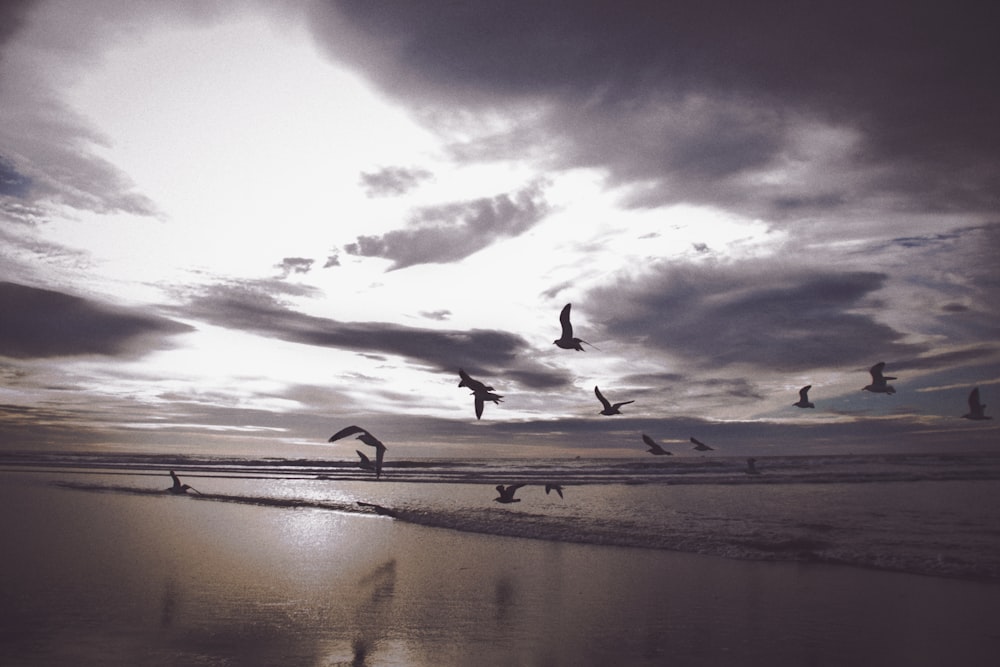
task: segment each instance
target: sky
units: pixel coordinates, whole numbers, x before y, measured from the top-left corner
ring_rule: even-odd
[[[997,422],[962,420],[973,386],[994,416],[1000,403],[1000,87],[993,32],[1000,9],[980,1],[925,8],[906,2],[539,2],[421,2],[22,0],[0,6],[0,451],[113,451],[353,459],[353,443],[326,443],[331,432],[358,423],[388,445],[387,459],[430,456],[645,456],[644,432],[680,456],[692,456],[691,435],[730,455],[999,451]],[[472,395],[457,386],[460,367],[504,397],[475,419]],[[584,351],[558,349],[559,312],[568,302]],[[894,395],[861,391],[879,360],[894,379]],[[600,416],[595,385],[613,402],[632,400],[618,416]],[[792,407],[806,384],[815,409]]]

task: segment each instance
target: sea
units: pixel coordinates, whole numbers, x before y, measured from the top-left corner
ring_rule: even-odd
[[[755,561],[815,562],[941,577],[1000,583],[1000,453],[758,456],[753,475],[745,458],[719,456],[535,459],[425,459],[388,461],[379,478],[350,461],[129,454],[12,452],[0,454],[0,471],[37,484],[95,493],[152,495],[168,493],[171,469],[191,488],[186,495],[197,502],[246,504],[279,508],[382,515],[397,521],[450,530],[540,540],[676,551]],[[513,503],[496,503],[500,485],[520,484]]]

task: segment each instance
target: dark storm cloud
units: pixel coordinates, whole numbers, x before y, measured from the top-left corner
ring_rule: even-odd
[[[399,196],[414,188],[432,176],[431,172],[418,168],[394,167],[386,167],[374,172],[362,172],[360,176],[360,182],[369,197]]]
[[[971,0],[946,6],[881,1],[732,3],[724,0],[661,2],[522,2],[472,5],[444,0],[378,5],[360,0],[345,0],[318,7],[312,14],[315,34],[335,55],[354,62],[385,89],[422,109],[436,102],[447,108],[502,108],[512,102],[542,103],[549,112],[542,134],[514,133],[521,142],[554,137],[566,143],[560,153],[576,163],[608,166],[621,179],[675,178],[661,194],[671,198],[772,198],[775,209],[819,205],[809,202],[810,189],[776,188],[759,194],[731,176],[772,163],[788,143],[788,132],[796,118],[851,128],[861,133],[862,143],[851,157],[856,167],[889,167],[848,193],[836,187],[819,195],[823,207],[870,190],[919,196],[921,204],[966,208],[996,206],[1000,151],[1000,89],[991,82],[1000,79],[1000,64],[993,47],[1000,6]],[[702,187],[703,193],[681,193],[678,184]],[[504,144],[502,137],[491,137],[491,151]]]
[[[505,332],[476,329],[468,330],[424,329],[383,322],[346,322],[308,315],[294,311],[269,294],[251,287],[223,285],[210,288],[195,296],[178,312],[184,316],[203,320],[216,325],[255,333],[301,344],[349,350],[365,354],[397,355],[444,372],[457,373],[458,368],[474,369],[496,374],[496,369],[518,369],[537,385],[546,383],[557,386],[570,381],[562,371],[548,369],[517,356],[529,349],[528,343],[519,336]]]
[[[590,312],[600,312],[608,336],[623,341],[643,342],[702,366],[742,364],[790,371],[864,363],[873,356],[916,355],[922,348],[902,342],[905,335],[878,321],[871,313],[871,296],[885,284],[885,274],[865,272],[802,271],[774,269],[763,263],[741,263],[736,265],[664,266],[639,282],[624,279],[612,287],[597,289],[582,300],[590,303]]]
[[[93,354],[125,356],[163,347],[167,336],[190,331],[190,327],[168,319],[142,314],[135,311],[115,307],[63,293],[7,282],[0,282],[0,310],[5,321],[0,329],[0,356],[19,358],[38,358]]]
[[[499,239],[516,236],[528,230],[542,219],[549,210],[539,184],[534,184],[512,195],[502,194],[493,197],[423,208],[411,215],[406,228],[392,231],[380,236],[360,236],[356,242],[344,245],[344,251],[352,255],[387,258],[393,261],[393,270],[423,263],[442,263],[460,260],[488,246]]]

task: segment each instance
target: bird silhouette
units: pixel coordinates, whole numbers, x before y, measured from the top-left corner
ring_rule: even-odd
[[[475,392],[479,392],[494,391],[494,387],[485,385],[485,384],[473,378],[466,373],[461,367],[459,373],[461,380],[457,387],[466,387]]]
[[[814,404],[808,400],[808,392],[811,388],[811,385],[806,385],[799,390],[799,401],[793,404],[795,406],[801,408],[815,408]]]
[[[365,429],[355,425],[351,425],[342,429],[329,438],[327,442],[334,442],[340,439],[354,435],[365,444],[376,448],[376,461],[374,467],[377,479],[380,478],[386,446]],[[361,465],[365,464],[363,459]],[[367,458],[362,456],[362,459]]]
[[[885,366],[885,362],[879,362],[869,369],[872,379],[872,383],[862,388],[862,391],[869,391],[875,393],[895,394],[895,390],[893,386],[888,384],[887,381],[897,379],[896,377],[883,375],[883,370]]]
[[[979,388],[975,387],[970,393],[968,398],[969,412],[961,417],[972,420],[988,420],[993,418],[985,415],[986,404],[980,403],[980,397]]]
[[[650,437],[646,434],[642,434],[642,439],[649,448],[647,451],[654,455],[665,455],[672,456],[671,452],[664,449]]]
[[[493,393],[494,388],[476,380],[467,374],[464,370],[460,368],[459,373],[461,380],[458,386],[470,388],[474,397],[474,408],[477,419],[480,419],[483,413],[485,402],[490,401],[496,404],[500,403],[504,396]]]
[[[501,484],[495,487],[499,495],[493,502],[497,502],[506,504],[520,502],[520,499],[514,498],[514,494],[516,490],[524,486],[524,484],[514,484],[505,486]]]
[[[584,351],[581,342],[593,347],[593,345],[579,338],[573,337],[573,328],[570,319],[571,304],[567,303],[562,310],[559,318],[561,326],[561,337],[553,342],[554,344],[563,349],[572,349],[580,351]]]
[[[690,440],[694,445],[694,449],[698,451],[713,451],[715,448],[710,447],[702,442],[691,436]]]
[[[558,484],[549,483],[545,485],[545,491],[547,495],[552,491],[556,491],[560,498],[563,498],[563,487]]]
[[[619,402],[612,404],[604,397],[597,386],[595,386],[594,391],[597,398],[602,403],[603,407],[599,414],[609,416],[621,413],[619,408],[624,405],[629,404],[634,402],[634,400]]]
[[[173,494],[184,494],[189,490],[201,495],[201,493],[192,487],[186,484],[182,484],[179,478],[172,469],[169,473],[173,481],[173,485],[165,490]]]

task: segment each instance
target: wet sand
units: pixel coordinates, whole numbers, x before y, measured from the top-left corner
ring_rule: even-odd
[[[4,536],[0,598],[0,665],[785,665],[993,665],[1000,654],[1000,587],[994,584],[940,579],[824,565],[748,562],[653,550],[601,547],[469,534],[404,524],[385,517],[350,515],[331,511],[258,507],[171,496],[139,496],[56,488],[0,474],[0,528]]]

